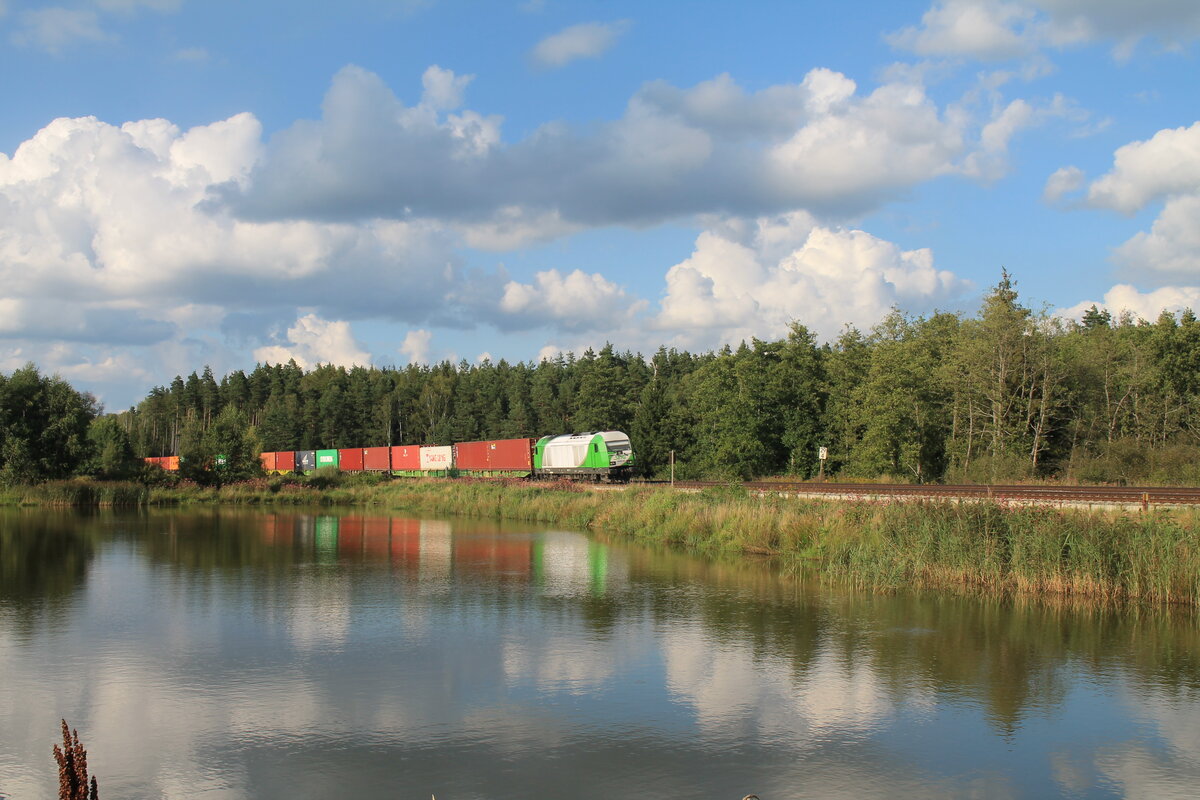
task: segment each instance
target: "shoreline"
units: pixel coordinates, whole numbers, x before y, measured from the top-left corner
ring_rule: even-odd
[[[1122,511],[938,500],[911,500],[900,503],[847,499],[820,499],[754,495],[731,487],[684,493],[654,487],[597,492],[576,485],[478,481],[385,481],[345,480],[318,487],[261,480],[214,489],[197,487],[147,488],[139,485],[68,482],[0,491],[0,506],[179,507],[213,505],[236,507],[345,506],[440,515],[497,518],[564,525],[573,529],[616,534],[643,544],[674,546],[712,555],[772,556],[789,568],[806,569],[871,590],[946,589],[994,594],[1019,593],[1200,606],[1200,511],[1189,509]]]

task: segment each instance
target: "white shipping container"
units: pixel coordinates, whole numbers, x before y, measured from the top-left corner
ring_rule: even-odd
[[[420,447],[420,469],[425,471],[442,470],[450,470],[453,466],[453,448],[449,446],[438,446],[434,447]]]

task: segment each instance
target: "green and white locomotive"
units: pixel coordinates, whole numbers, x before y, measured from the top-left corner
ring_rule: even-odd
[[[537,441],[534,454],[534,473],[539,476],[589,477],[594,480],[620,482],[629,481],[635,461],[630,440],[627,434],[617,431],[604,431],[548,436]]]

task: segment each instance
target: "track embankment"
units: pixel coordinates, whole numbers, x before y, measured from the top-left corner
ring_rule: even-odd
[[[1107,508],[1128,510],[1170,507],[1200,506],[1200,487],[1131,487],[1018,484],[1006,485],[922,485],[855,483],[835,483],[761,480],[736,484],[753,493],[797,497],[860,500],[933,500],[990,501],[1004,505],[1045,504],[1091,508]],[[669,486],[682,490],[698,490],[731,484],[711,481],[685,481],[667,482],[655,481],[644,485]]]

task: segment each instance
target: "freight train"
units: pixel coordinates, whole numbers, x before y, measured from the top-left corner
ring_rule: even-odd
[[[481,477],[555,477],[612,482],[627,482],[636,462],[629,437],[619,430],[547,436],[537,440],[527,438],[465,442],[444,446],[390,446],[313,450],[264,452],[260,457],[264,471],[270,474],[310,473],[322,467],[330,467],[349,472],[373,472],[412,477],[476,476]],[[179,470],[179,457],[146,458],[145,461],[169,471]]]

